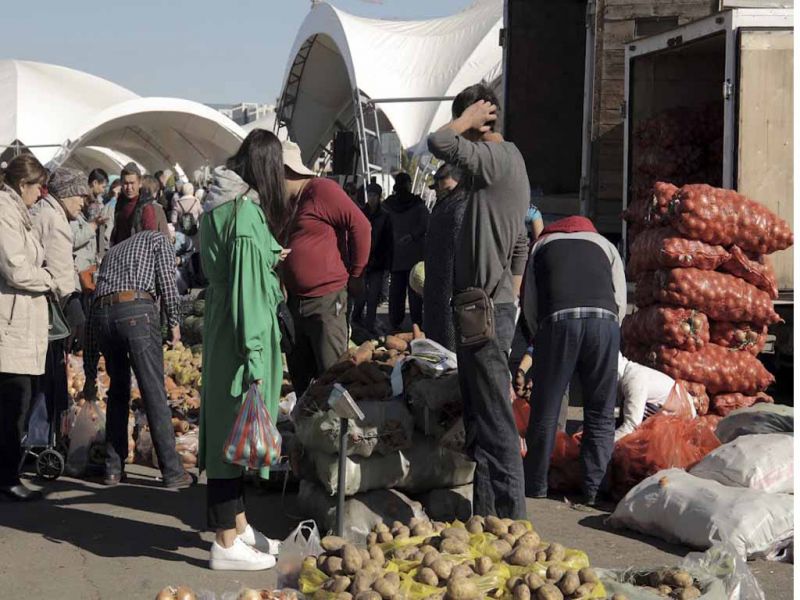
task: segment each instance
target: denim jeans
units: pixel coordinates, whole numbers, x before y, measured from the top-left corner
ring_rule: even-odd
[[[459,380],[463,401],[467,452],[476,463],[473,488],[473,512],[477,515],[516,519],[526,519],[523,470],[519,439],[511,405],[508,359],[515,328],[516,308],[514,304],[497,304],[495,308],[495,338],[478,347],[459,347],[457,351]]]
[[[564,394],[574,373],[578,373],[583,391],[584,417],[584,428],[581,446],[581,459],[583,470],[583,493],[590,498],[596,496],[607,469],[613,449],[615,425],[614,412],[617,396],[617,367],[621,329],[616,321],[586,318],[543,323],[538,329],[534,345],[533,366],[533,387],[531,401],[531,419],[526,437],[528,453],[524,462],[526,495],[533,497],[546,496],[548,471]]]
[[[95,309],[95,315],[99,346],[105,358],[106,366],[111,381],[107,402],[106,425],[106,476],[122,473],[128,450],[128,424],[131,393],[131,368],[134,373],[138,383],[159,465],[165,481],[175,480],[183,475],[184,470],[175,447],[174,432],[164,384],[163,352],[158,308],[151,300],[138,300]]]

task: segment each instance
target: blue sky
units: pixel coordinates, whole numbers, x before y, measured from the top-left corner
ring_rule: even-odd
[[[300,25],[310,8],[310,0],[229,0],[225,2],[206,0],[37,0],[31,2],[11,2],[3,2],[0,38],[0,58],[13,58],[57,64],[85,71],[118,83],[143,96],[173,96],[209,103],[229,103],[241,101],[273,102],[279,93],[289,52]],[[332,0],[332,4],[350,13],[377,18],[422,19],[452,14],[471,4],[471,0],[382,0]]]

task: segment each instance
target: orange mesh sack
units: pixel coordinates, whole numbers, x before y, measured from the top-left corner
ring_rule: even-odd
[[[630,278],[634,278],[644,272],[664,268],[693,267],[705,270],[714,270],[731,259],[731,255],[723,247],[681,237],[673,228],[659,228],[643,232],[639,235],[631,246],[630,258],[627,267],[627,273]]]
[[[688,352],[662,346],[654,348],[649,357],[650,365],[676,379],[697,382],[705,385],[708,393],[713,395],[731,392],[740,392],[747,395],[752,395],[764,390],[775,381],[774,377],[751,353],[733,351],[711,343],[697,352]]]
[[[731,190],[716,188],[703,184],[684,185],[675,195],[670,206],[670,223],[684,236],[711,244],[726,246],[736,245],[746,252],[767,254],[790,247],[793,243],[793,235],[789,225],[766,207]]]
[[[621,498],[633,487],[648,477],[662,470],[675,467],[688,470],[721,444],[714,433],[716,423],[705,418],[690,419],[658,414],[646,420],[637,430],[621,439],[615,447],[612,459],[612,488],[615,496]]]
[[[622,335],[624,343],[636,346],[648,346],[661,344],[694,352],[709,342],[709,323],[707,317],[702,313],[691,309],[652,305],[644,308],[626,316],[622,323]]]
[[[747,323],[735,323],[723,321],[712,321],[710,324],[710,341],[715,344],[727,348],[746,351],[755,356],[762,352],[765,346],[767,337],[767,326],[755,327]]]
[[[623,214],[623,218],[629,223],[642,227],[656,227],[661,225],[667,220],[671,202],[678,189],[675,185],[663,182],[656,182],[653,187],[651,195],[643,194],[634,200]]]
[[[741,408],[746,408],[758,403],[765,403],[774,404],[774,399],[766,393],[760,392],[754,395],[749,396],[738,393],[723,394],[715,396],[711,401],[711,409],[714,414],[724,417],[732,412]]]
[[[692,268],[683,268],[656,272],[654,297],[656,302],[696,309],[706,314],[710,320],[750,322],[762,325],[767,325],[779,322],[781,318],[774,310],[772,301],[768,294],[739,278],[731,275]]]
[[[778,299],[778,288],[776,276],[772,267],[764,256],[761,256],[759,260],[752,260],[746,256],[744,252],[737,246],[733,246],[730,250],[730,259],[721,264],[720,269],[723,271],[741,278],[767,293],[773,299]]]
[[[582,483],[582,469],[580,461],[580,438],[578,434],[571,436],[562,431],[557,431],[556,438],[548,475],[548,485],[549,489],[565,492],[580,491]]]

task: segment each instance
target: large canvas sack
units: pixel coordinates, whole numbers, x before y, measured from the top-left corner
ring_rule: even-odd
[[[793,407],[770,404],[757,404],[751,407],[736,410],[721,420],[717,427],[716,434],[722,443],[727,443],[742,435],[794,432]]]
[[[406,398],[413,416],[416,429],[425,435],[440,438],[463,412],[463,405],[457,373],[442,376],[437,378],[426,378],[418,380],[409,385],[406,391]]]
[[[607,523],[616,527],[624,527],[674,543],[705,549],[720,541],[730,544],[742,558],[775,560],[793,541],[794,502],[791,494],[772,494],[744,488],[733,488],[694,476],[680,469],[669,469],[647,478],[631,490],[617,506]]]
[[[793,493],[793,434],[785,433],[772,433],[741,436],[709,453],[704,459],[690,470],[691,475],[704,479],[712,480],[731,487],[744,487],[771,493]]]

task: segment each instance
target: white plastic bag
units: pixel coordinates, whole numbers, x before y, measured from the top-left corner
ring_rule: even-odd
[[[312,520],[307,520],[300,523],[294,531],[282,542],[277,563],[277,588],[288,588],[297,589],[299,577],[302,567],[303,560],[308,556],[317,556],[323,552],[320,542],[320,536],[316,523]]]
[[[715,481],[727,486],[748,488],[771,493],[793,493],[793,433],[773,433],[740,436],[733,441],[721,446],[710,453],[690,470],[691,474],[700,478]]]
[[[625,527],[672,542],[703,549],[708,548],[718,541],[729,543],[742,558],[762,558],[775,561],[793,540],[793,496],[786,494],[771,494],[745,488],[731,488],[709,480],[701,479],[680,469],[668,469],[646,479],[629,491],[608,520],[610,526]]]
[[[457,370],[457,359],[456,354],[434,341],[426,339],[413,340],[410,344],[411,355],[404,358],[396,363],[391,375],[392,396],[400,396],[404,390],[402,371],[406,363],[411,362],[417,363],[425,374],[431,377],[438,377],[444,374]]]
[[[727,443],[743,435],[794,432],[793,407],[766,403],[758,403],[753,406],[736,410],[720,421],[715,432],[722,443]]]
[[[105,414],[96,401],[87,401],[81,409],[70,432],[69,449],[65,471],[69,476],[80,476],[85,473],[89,462],[90,449],[93,444],[102,444],[105,439]]]

